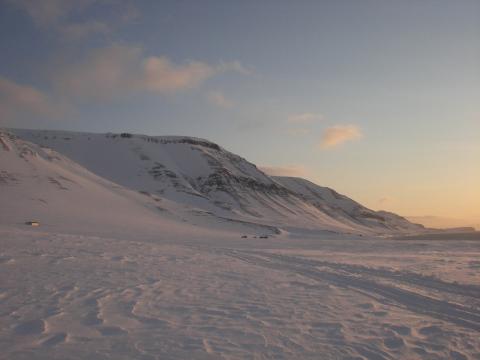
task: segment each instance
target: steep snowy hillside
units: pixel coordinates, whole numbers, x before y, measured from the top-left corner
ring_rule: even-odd
[[[381,228],[392,230],[417,232],[423,229],[422,225],[415,224],[402,217],[392,213],[384,211],[374,211],[367,208],[347,197],[338,193],[332,189],[319,186],[307,180],[300,178],[275,176],[274,179],[289,190],[301,197],[307,202],[318,208],[322,209],[326,214],[343,221],[352,221],[356,223],[370,227]]]
[[[345,233],[379,234],[420,232],[423,228],[410,223],[404,219],[390,214],[372,211],[330,189],[320,187],[305,180],[269,176],[260,171],[255,165],[207,140],[187,137],[156,137],[126,134],[98,134],[52,131],[28,130],[13,130],[16,134],[43,147],[49,147],[68,157],[99,176],[130,189],[166,200],[187,218],[194,216],[196,222],[207,225],[212,215],[232,224],[260,225],[267,227],[255,231],[276,232],[278,228],[295,233],[301,232],[330,231]]]
[[[127,189],[97,176],[64,156],[48,148],[44,148],[20,139],[9,133],[0,131],[0,219],[2,224],[7,225],[21,224],[27,221],[40,221],[42,228],[51,231],[79,231],[83,233],[102,234],[129,232],[161,235],[198,234],[211,234],[207,231],[184,223],[177,215],[165,211],[163,202],[158,198],[146,196]]]

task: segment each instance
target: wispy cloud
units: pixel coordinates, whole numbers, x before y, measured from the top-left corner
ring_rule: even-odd
[[[206,94],[207,101],[213,105],[214,105],[221,108],[230,108],[234,106],[234,102],[226,97],[221,91],[211,91]]]
[[[363,136],[361,131],[359,127],[355,125],[338,125],[327,128],[323,134],[320,143],[320,147],[324,149],[329,149],[340,145],[346,142],[357,139],[361,138]]]
[[[212,77],[229,71],[244,73],[239,62],[212,64],[199,61],[188,61],[184,63],[175,63],[164,56],[145,56],[142,48],[118,44],[107,47],[96,49],[90,52],[83,58],[78,61],[59,66],[51,76],[51,85],[42,90],[28,84],[19,84],[0,75],[0,122],[11,124],[18,119],[59,118],[75,109],[80,105],[92,102],[103,102],[138,93],[147,93],[161,95],[170,94],[191,89],[200,86],[203,82]],[[207,94],[208,100],[217,106],[224,107],[232,107],[234,103],[218,91]]]
[[[104,22],[96,20],[86,21],[87,22],[65,24],[62,29],[63,35],[69,39],[80,39],[85,38],[91,35],[97,34],[101,34],[106,35],[112,33],[112,27],[108,24]]]
[[[288,165],[284,166],[260,166],[259,169],[269,175],[274,176],[282,176],[299,177],[303,177],[308,176],[309,172],[305,166],[301,165]]]
[[[93,0],[9,0],[10,3],[26,12],[37,26],[44,27],[55,26],[64,20],[74,11],[82,9],[94,2]]]
[[[187,63],[178,65],[173,63],[166,57],[161,57],[151,56],[142,61],[141,72],[135,80],[135,85],[138,90],[146,90],[160,92],[174,92],[179,90],[188,89],[198,86],[202,82],[211,77],[216,73],[216,69],[210,65],[199,61],[191,61]]]
[[[62,103],[55,102],[45,93],[29,85],[20,84],[0,76],[0,118],[5,122],[11,123],[16,120],[26,117],[51,118],[58,118],[64,114],[67,110],[67,106]]]
[[[306,113],[292,114],[288,116],[287,121],[292,124],[309,124],[317,120],[322,120],[323,118],[324,117],[320,114],[310,113]]]
[[[8,0],[11,4],[25,12],[40,29],[47,30],[53,30],[66,39],[71,40],[82,39],[92,35],[106,35],[111,33],[118,27],[129,23],[138,18],[140,14],[133,4],[129,2],[113,2],[106,0]],[[95,5],[109,6],[112,10],[104,18],[88,17],[82,21],[78,21],[74,16],[80,14],[84,17],[87,12],[95,7]]]
[[[394,199],[392,197],[388,196],[385,196],[381,198],[378,201],[378,203],[382,206],[390,204]]]
[[[79,100],[104,100],[137,92],[148,92],[162,94],[172,93],[197,87],[206,80],[220,73],[227,71],[238,71],[237,65],[230,67],[225,63],[214,65],[199,61],[190,61],[180,64],[175,64],[164,56],[144,56],[143,51],[140,47],[135,47],[123,45],[113,45],[106,48],[96,49],[79,62],[69,65],[62,69],[55,75],[54,86],[57,92]]]
[[[311,131],[311,125],[316,121],[323,120],[323,116],[320,114],[308,112],[303,113],[290,114],[287,118],[287,131],[289,135],[296,136],[303,136],[308,135]]]
[[[250,75],[254,74],[254,70],[250,68],[245,67],[240,61],[236,60],[232,61],[221,61],[217,66],[216,68],[218,72],[236,72],[245,75]]]

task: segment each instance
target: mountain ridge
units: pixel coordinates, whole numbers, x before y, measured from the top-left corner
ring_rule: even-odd
[[[156,196],[175,204],[176,211],[188,213],[202,213],[222,219],[255,224],[262,226],[296,232],[304,230],[313,231],[330,231],[342,233],[378,235],[424,232],[423,226],[411,223],[400,216],[386,212],[376,212],[341,194],[332,189],[320,186],[301,178],[270,176],[261,171],[256,165],[208,140],[190,136],[153,136],[125,133],[108,133],[102,134],[49,130],[8,129],[23,139],[54,150],[96,174],[123,187],[151,196]]]

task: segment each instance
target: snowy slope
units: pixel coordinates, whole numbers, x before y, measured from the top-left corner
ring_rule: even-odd
[[[27,221],[36,220],[40,221],[43,229],[60,232],[65,231],[108,235],[121,233],[130,234],[134,233],[153,234],[160,236],[203,234],[213,235],[209,231],[187,224],[179,217],[162,207],[168,205],[158,198],[148,196],[129,190],[96,175],[62,155],[48,148],[44,148],[20,139],[9,133],[0,131],[0,222],[5,225],[21,224]]]
[[[297,194],[307,202],[318,208],[320,208],[326,213],[335,218],[340,219],[344,222],[354,222],[368,227],[383,228],[395,231],[406,231],[417,232],[422,229],[422,226],[410,222],[406,219],[402,217],[392,213],[384,211],[374,211],[369,209],[349,198],[336,192],[336,191],[327,187],[322,187],[302,178],[276,176],[274,179],[291,191]]]
[[[97,175],[124,187],[166,200],[175,208],[174,212],[181,213],[188,219],[195,215],[196,222],[208,226],[212,215],[231,224],[257,224],[268,227],[263,232],[276,232],[278,228],[291,232],[331,231],[345,233],[382,234],[420,232],[423,228],[391,214],[375,212],[364,207],[352,200],[329,189],[320,187],[302,179],[271,177],[259,170],[255,165],[209,141],[197,138],[164,136],[160,137],[125,134],[99,134],[35,130],[13,130],[17,135],[29,141],[51,148],[73,160]]]

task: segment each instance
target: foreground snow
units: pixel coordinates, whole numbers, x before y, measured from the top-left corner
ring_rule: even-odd
[[[1,225],[0,230],[0,324],[0,359],[13,359],[328,359],[480,359],[480,241],[401,241],[359,238],[322,240],[281,237],[265,239],[225,239],[177,237],[139,239],[128,234],[106,237],[49,233],[42,227],[36,229]]]

